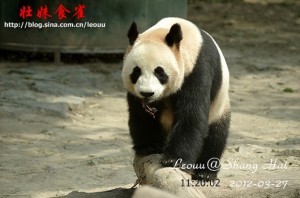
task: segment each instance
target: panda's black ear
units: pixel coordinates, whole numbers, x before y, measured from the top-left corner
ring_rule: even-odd
[[[127,36],[129,40],[129,44],[132,45],[133,45],[138,36],[139,32],[138,32],[136,23],[134,22],[132,22],[130,29],[128,31]]]
[[[182,39],[182,35],[181,26],[177,23],[173,25],[170,29],[169,33],[166,35],[165,40],[168,46],[172,47],[175,43],[178,48],[179,46],[179,44]]]

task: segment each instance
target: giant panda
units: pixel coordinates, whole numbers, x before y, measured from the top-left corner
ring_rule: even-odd
[[[162,154],[161,165],[169,167],[180,167],[185,164],[205,165],[188,171],[193,179],[206,180],[213,180],[217,178],[217,171],[213,170],[207,166],[207,162],[213,158],[220,159],[225,147],[230,124],[230,104],[228,91],[229,87],[229,71],[224,57],[218,45],[208,33],[200,29],[191,22],[184,19],[170,17],[161,20],[143,33],[139,34],[136,23],[133,22],[127,34],[129,41],[129,45],[125,54],[122,71],[122,79],[127,92],[127,97],[129,116],[129,128],[133,143],[133,148],[136,155],[141,156],[158,153]],[[217,162],[217,166],[221,165]]]

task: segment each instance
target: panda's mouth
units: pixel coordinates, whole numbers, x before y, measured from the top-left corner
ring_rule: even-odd
[[[155,114],[158,110],[154,107],[151,107],[150,105],[150,101],[147,99],[143,99],[142,102],[143,107],[145,111],[146,112],[150,114],[153,118],[155,118]]]

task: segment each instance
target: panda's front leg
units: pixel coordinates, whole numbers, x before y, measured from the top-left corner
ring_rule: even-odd
[[[136,97],[129,93],[127,95],[127,99],[129,107],[129,124],[130,134],[132,138],[133,142],[133,148],[135,152],[135,155],[144,156],[152,154],[158,154],[162,153],[163,146],[165,138],[163,133],[161,132],[161,128],[158,121],[152,117],[149,113],[145,112],[140,99]]]
[[[197,161],[197,164],[204,164],[206,168],[200,169],[196,169],[193,174],[193,179],[202,180],[213,180],[217,179],[217,174],[220,168],[220,159],[225,148],[229,130],[231,114],[230,111],[228,111],[224,113],[224,114],[218,121],[213,123],[209,125],[209,134],[207,138],[205,140],[203,148],[203,151]]]
[[[180,120],[175,124],[170,136],[168,142],[164,148],[163,152],[163,156],[161,160],[161,164],[165,166],[177,167],[181,167],[186,166],[189,164],[195,164],[200,153],[201,153],[205,137],[207,133],[207,126],[203,122],[203,127],[199,126],[199,123],[194,123],[188,117],[184,118],[188,120]]]
[[[163,156],[160,163],[164,166],[177,167],[185,167],[190,164],[194,165],[202,150],[205,138],[207,137],[208,131],[208,121],[209,103],[209,99],[204,97],[201,99],[187,95],[183,93],[178,93],[181,95],[175,95],[173,98],[173,106],[175,121],[170,135],[167,143],[163,151]],[[185,169],[185,171],[189,172],[194,171]],[[205,97],[205,94],[201,95]]]

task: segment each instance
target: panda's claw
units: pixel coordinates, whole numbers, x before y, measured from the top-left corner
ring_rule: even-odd
[[[217,172],[204,170],[199,172],[197,172],[192,175],[192,179],[194,180],[209,181],[215,180],[218,179],[217,176]]]
[[[182,164],[179,162],[177,161],[179,160],[174,158],[168,157],[164,155],[160,161],[160,164],[164,166],[165,167],[181,167]]]

